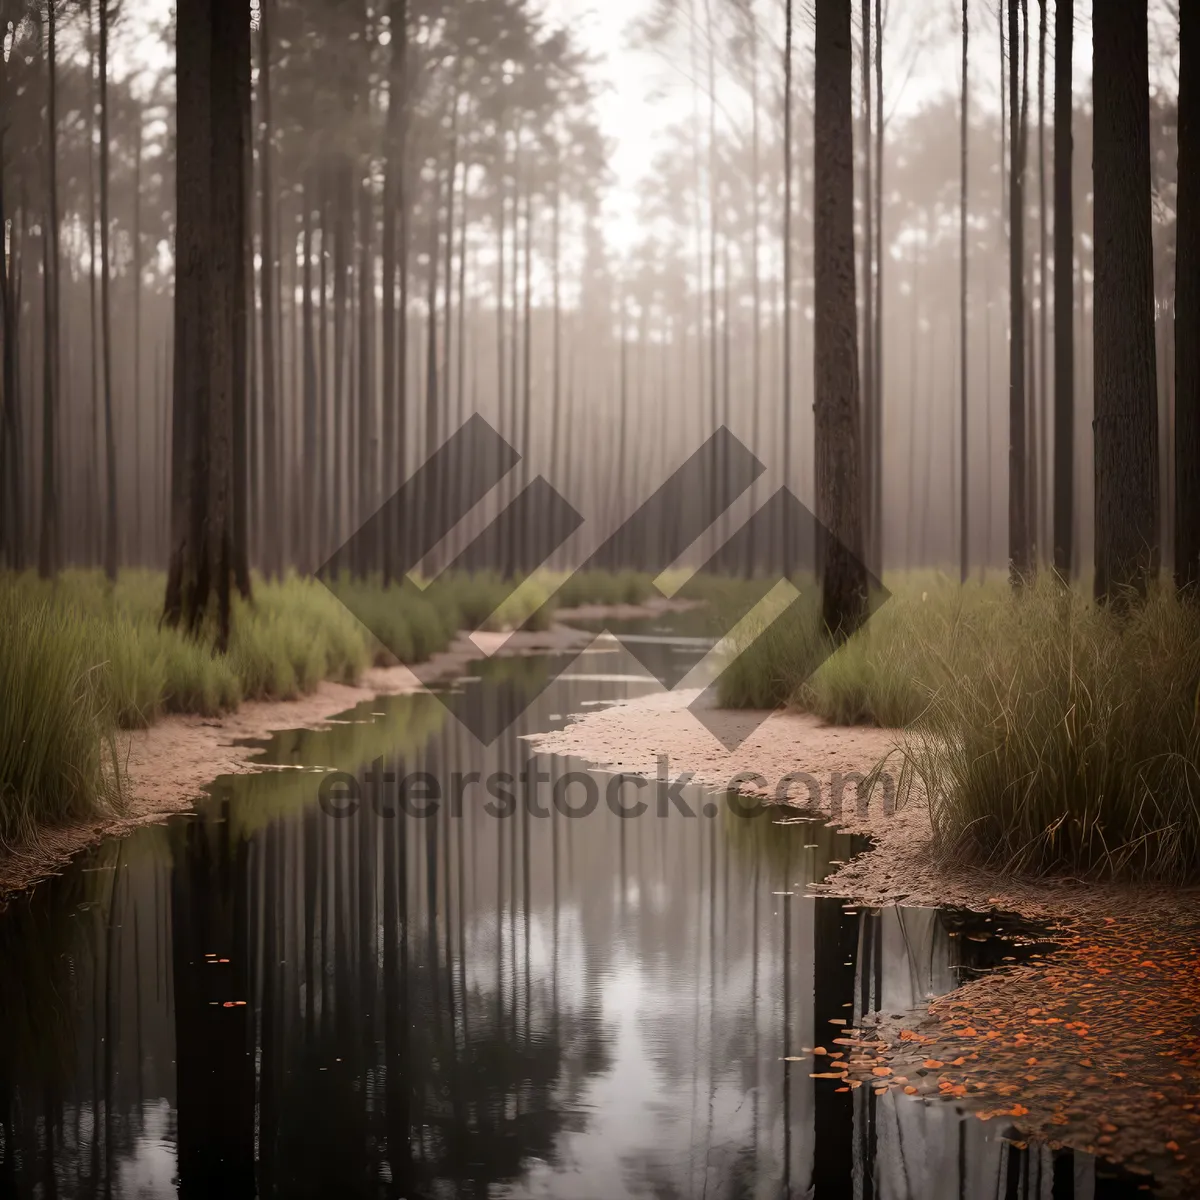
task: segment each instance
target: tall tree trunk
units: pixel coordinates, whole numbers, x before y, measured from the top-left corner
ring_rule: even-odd
[[[828,533],[822,566],[822,611],[826,628],[836,636],[849,636],[867,613],[867,578],[863,564],[860,423],[853,211],[852,42],[850,0],[816,0],[815,76],[814,241],[815,374],[814,402],[817,515]]]
[[[249,95],[249,23],[239,9],[208,0],[179,0],[177,7],[177,196],[172,537],[163,619],[198,633],[213,597],[217,605],[217,648],[227,648],[230,630],[230,587],[235,565],[235,421],[244,414],[244,340],[239,361],[239,315],[244,329],[245,267],[245,137]]]
[[[507,148],[507,132],[502,111],[499,123],[498,134],[500,162],[498,166],[496,187],[498,204],[497,224],[496,279],[496,340],[497,358],[496,391],[497,418],[501,433],[511,437],[511,430],[506,426],[505,389],[506,370],[505,365],[505,299],[505,244],[507,204],[507,191],[506,172],[508,155]]]
[[[709,323],[710,419],[714,433],[719,424],[718,398],[719,394],[717,314],[717,247],[719,223],[718,214],[718,156],[716,130],[715,32],[712,11],[712,0],[705,0],[705,12],[707,32],[708,119],[709,203],[709,276],[708,281]]]
[[[280,424],[277,406],[276,353],[277,304],[276,277],[278,262],[274,221],[275,201],[273,166],[273,123],[272,119],[270,11],[276,0],[260,0],[259,60],[260,64],[259,89],[261,128],[259,150],[261,177],[260,239],[261,255],[260,289],[261,293],[263,498],[260,532],[261,566],[268,576],[279,575],[283,569],[281,524],[282,500],[280,489]]]
[[[1008,108],[1010,118],[1009,199],[1010,246],[1009,383],[1010,400],[1009,423],[1009,563],[1013,586],[1021,586],[1030,569],[1026,468],[1024,244],[1023,226],[1024,206],[1024,159],[1023,134],[1018,123],[1020,71],[1018,0],[1009,0],[1008,10],[1009,50]]]
[[[24,565],[24,537],[21,429],[18,360],[18,322],[20,309],[15,266],[10,270],[10,259],[15,265],[18,255],[17,221],[13,220],[10,233],[10,253],[0,252],[0,395],[3,404],[2,423],[0,427],[0,561],[19,571]],[[0,239],[9,227],[4,195],[5,185],[4,125],[0,121]],[[0,60],[0,104],[8,94],[8,81],[4,77],[4,63]]]
[[[110,581],[116,580],[118,562],[118,525],[116,451],[112,390],[109,228],[109,152],[107,75],[108,71],[108,41],[109,23],[108,0],[99,0],[100,179],[101,301],[101,345],[103,380],[107,498],[104,561],[105,573]]]
[[[382,423],[381,484],[383,493],[381,565],[385,587],[392,582],[395,557],[391,519],[391,506],[386,504],[395,489],[400,472],[396,457],[397,428],[396,409],[396,223],[398,156],[398,135],[400,108],[399,61],[404,51],[404,32],[396,26],[399,5],[393,5],[390,16],[392,25],[391,58],[388,81],[388,106],[385,131],[385,152],[381,239],[381,385]]]
[[[1073,0],[1056,0],[1054,112],[1054,386],[1054,566],[1063,580],[1073,577],[1074,443],[1074,349],[1072,323],[1074,302],[1073,293],[1074,226],[1072,184],[1072,116]]]
[[[785,0],[785,20],[783,121],[784,125],[783,167],[784,171],[782,236],[783,245],[782,352],[782,486],[791,487],[792,414],[791,409],[792,257],[792,48],[794,28],[793,0]],[[782,560],[784,575],[790,578],[792,571],[791,532],[785,522],[782,535]]]
[[[1118,601],[1129,586],[1143,593],[1158,564],[1158,452],[1151,225],[1147,0],[1126,0],[1122,4],[1096,5],[1093,16],[1095,116],[1094,173],[1094,322],[1096,514],[1095,587],[1097,598]]]
[[[1037,460],[1039,505],[1036,509],[1037,539],[1040,561],[1046,561],[1046,538],[1049,534],[1046,517],[1050,494],[1048,441],[1049,437],[1049,423],[1047,419],[1048,399],[1048,323],[1047,278],[1048,269],[1045,132],[1045,74],[1048,0],[1039,0],[1038,75],[1038,157],[1039,255],[1038,280],[1039,302],[1038,372],[1036,396]]]
[[[560,464],[562,419],[562,402],[561,253],[562,161],[562,148],[557,147],[555,187],[552,216],[551,270],[552,284],[552,346],[550,478],[554,486],[560,486],[564,479]]]
[[[371,190],[359,181],[360,214],[359,219],[360,254],[359,275],[359,365],[358,488],[356,525],[367,521],[377,500],[376,469],[376,436],[374,416],[375,385],[374,350],[374,260],[373,241],[374,209]],[[361,576],[374,567],[378,546],[372,545],[365,548],[366,557],[355,566]]]
[[[525,231],[523,297],[523,411],[521,440],[520,445],[525,456],[522,464],[524,485],[529,483],[532,415],[532,260],[533,224],[532,215],[533,193],[530,187],[525,195]],[[525,541],[522,547],[522,561],[526,559],[534,533],[530,525],[523,532]],[[447,226],[449,238],[453,229],[452,222]]]
[[[397,315],[397,221],[399,225],[400,260],[406,262],[407,225],[405,176],[407,80],[407,0],[394,0],[390,7],[391,47],[389,66],[382,242],[382,311],[383,343],[382,347],[383,431],[382,478],[385,495],[390,496],[405,472],[405,407],[407,364],[407,296],[406,267],[401,267],[401,302]],[[384,507],[383,566],[385,584],[392,580],[398,530],[392,529],[390,507]]]
[[[429,218],[429,235],[427,293],[427,354],[425,412],[425,456],[430,457],[437,448],[439,436],[438,408],[439,404],[437,337],[438,326],[437,297],[439,271],[441,176],[439,171],[432,182],[431,207]],[[516,240],[514,219],[514,265]],[[514,413],[515,409],[515,391],[514,387]]]
[[[251,364],[249,354],[252,244],[250,219],[253,169],[251,150],[251,78],[249,29],[224,29],[224,22],[234,23],[237,11],[234,5],[233,15],[221,12],[220,37],[236,35],[236,55],[218,63],[221,86],[219,119],[227,125],[232,142],[225,149],[229,155],[238,154],[237,170],[227,177],[219,170],[214,176],[216,184],[215,210],[219,219],[228,220],[231,302],[232,338],[231,342],[232,496],[232,535],[231,566],[235,586],[243,599],[250,599],[251,589],[249,561],[250,481]]]
[[[1190,588],[1194,597],[1200,597],[1200,337],[1200,219],[1200,16],[1194,4],[1180,4],[1180,72],[1178,114],[1178,173],[1176,258],[1175,339],[1175,570],[1177,586]]]
[[[40,577],[48,578],[57,571],[59,562],[58,484],[57,477],[57,421],[59,374],[59,280],[57,170],[56,21],[55,3],[47,5],[47,125],[47,193],[45,217],[42,233],[43,253],[43,402],[41,514],[38,564]]]
[[[97,285],[96,189],[94,155],[96,132],[96,100],[93,92],[96,70],[96,54],[91,0],[85,0],[87,20],[88,77],[86,90],[88,121],[87,170],[89,273],[89,378],[91,439],[84,442],[86,455],[85,486],[87,493],[86,521],[88,542],[87,551],[93,562],[102,557],[102,538],[99,454],[102,443],[100,420],[98,349],[101,339],[98,330]],[[73,375],[68,362],[68,380]]]
[[[751,394],[752,416],[752,449],[756,456],[763,453],[761,426],[762,408],[761,356],[762,322],[760,243],[761,227],[760,194],[760,115],[758,41],[757,23],[752,13],[749,28],[751,42],[752,122],[751,284],[752,290],[752,379]],[[748,572],[752,574],[757,569],[759,549],[756,543],[756,528],[752,523],[747,548]],[[751,488],[751,504],[757,509],[758,483],[756,479]]]
[[[301,451],[298,465],[301,472],[309,477],[302,485],[304,518],[300,535],[302,539],[301,558],[308,570],[315,570],[318,521],[317,505],[322,495],[318,467],[318,456],[321,452],[318,442],[317,373],[314,322],[312,258],[313,254],[313,208],[316,197],[312,194],[313,172],[311,168],[303,188],[301,341],[302,371],[302,400]]]
[[[349,360],[348,320],[351,295],[350,274],[352,267],[352,231],[354,220],[349,160],[343,160],[335,166],[333,209],[333,323],[332,404],[333,440],[332,505],[330,535],[332,541],[340,542],[346,531],[344,518],[349,510],[348,477],[350,396],[348,382]]]
[[[884,114],[883,110],[882,43],[883,30],[882,23],[883,4],[877,0],[874,11],[875,25],[875,155],[874,190],[876,244],[874,258],[874,345],[872,412],[876,431],[871,468],[871,526],[879,531],[875,546],[875,570],[882,577],[884,556],[882,511],[884,479],[882,446],[883,440],[882,392],[883,384],[883,282],[885,263],[883,239]]]
[[[969,567],[968,417],[968,274],[967,241],[968,172],[968,47],[969,35],[968,0],[963,0],[961,20],[962,45],[961,80],[962,84],[960,154],[960,296],[960,453],[960,583],[966,583]]]
[[[444,249],[442,369],[441,376],[443,421],[447,434],[451,428],[452,401],[453,325],[453,273],[455,238],[455,187],[458,174],[460,145],[459,123],[460,91],[456,83],[451,109],[450,148],[446,196],[446,232]]]
[[[878,532],[872,523],[875,481],[872,472],[875,458],[874,444],[879,432],[875,425],[874,398],[874,238],[872,168],[874,149],[872,130],[871,0],[862,0],[861,97],[863,136],[863,235],[861,259],[863,298],[862,377],[862,407],[864,459],[862,470],[868,502],[865,517],[865,546],[868,562],[877,566],[876,551]]]
[[[132,265],[133,303],[133,403],[135,422],[134,472],[135,493],[134,498],[135,512],[134,561],[139,565],[145,564],[145,549],[143,511],[143,413],[141,379],[141,310],[142,288],[141,207],[142,165],[144,150],[144,114],[139,110],[136,118],[137,136],[133,200]]]

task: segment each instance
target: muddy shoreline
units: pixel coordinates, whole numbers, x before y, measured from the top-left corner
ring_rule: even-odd
[[[371,698],[412,693],[431,683],[459,676],[482,657],[558,652],[587,645],[596,635],[567,625],[568,620],[637,620],[694,607],[694,602],[653,598],[644,604],[590,605],[556,611],[554,623],[545,631],[461,633],[448,648],[421,664],[368,668],[354,685],[323,680],[313,692],[289,701],[244,701],[237,710],[217,717],[173,714],[162,718],[146,729],[118,733],[117,744],[124,796],[121,809],[89,821],[42,830],[34,842],[0,849],[0,909],[7,895],[24,890],[60,870],[73,855],[109,837],[122,836],[138,828],[190,810],[206,785],[219,775],[255,771],[256,748],[239,743],[267,738],[278,731],[319,725]]]

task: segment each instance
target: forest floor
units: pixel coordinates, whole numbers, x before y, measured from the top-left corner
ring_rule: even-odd
[[[691,770],[694,783],[721,790],[745,772],[760,778],[735,782],[739,792],[773,799],[784,776],[804,771],[820,784],[820,811],[841,829],[870,836],[871,847],[814,888],[858,905],[950,906],[1012,914],[1043,924],[1054,951],[990,972],[912,1014],[882,1014],[878,1024],[830,1032],[825,1046],[810,1047],[812,1070],[835,1086],[901,1090],[918,1102],[955,1102],[982,1120],[1001,1119],[1013,1140],[1033,1138],[1111,1158],[1136,1175],[1153,1176],[1157,1195],[1195,1195],[1200,1189],[1200,927],[1200,890],[1065,879],[1029,879],[964,864],[938,850],[923,796],[890,812],[880,791],[861,807],[849,781],[837,812],[832,810],[838,776],[865,775],[903,739],[901,731],[832,725],[805,713],[726,711],[707,715],[733,733],[752,730],[732,753],[687,710],[697,692],[679,691],[630,700],[586,715],[563,730],[529,739],[540,752],[575,756],[601,767],[654,778],[665,755],[667,778]],[[792,784],[790,802],[815,808],[803,782]]]
[[[567,620],[640,619],[692,607],[692,602],[652,598],[644,604],[589,605],[557,610],[552,627],[543,631],[461,633],[448,648],[420,664],[369,667],[354,685],[324,680],[312,692],[290,700],[243,701],[236,710],[213,717],[190,714],[164,715],[148,728],[116,733],[123,799],[119,811],[78,823],[41,830],[35,841],[0,850],[0,909],[5,894],[23,890],[61,869],[74,854],[103,840],[190,810],[206,785],[219,775],[254,772],[257,749],[252,743],[281,730],[317,726],[375,696],[402,695],[463,673],[472,662],[494,655],[521,655],[561,651],[588,644],[596,634],[568,626]]]

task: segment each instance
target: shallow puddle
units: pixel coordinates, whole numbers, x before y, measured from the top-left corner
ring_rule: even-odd
[[[866,910],[805,892],[862,843],[789,811],[590,771],[572,760],[531,758],[519,734],[551,728],[574,711],[657,688],[621,650],[588,652],[571,666],[543,657],[491,661],[442,698],[423,695],[369,701],[324,730],[284,733],[264,745],[263,773],[219,779],[196,813],[95,848],[0,916],[0,1196],[171,1196],[620,1197],[1085,1198],[1146,1193],[1090,1157],[1011,1143],[1001,1122],[966,1119],[957,1104],[826,1079],[834,1038],[882,1019],[902,1018],[979,974],[1049,950],[1037,931],[1000,919],[929,909]],[[485,748],[450,715],[443,699],[497,731],[532,698],[529,711]],[[675,640],[660,648],[684,669],[704,653],[703,643]]]

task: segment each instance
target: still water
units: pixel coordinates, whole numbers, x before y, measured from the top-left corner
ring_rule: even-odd
[[[494,660],[454,688],[452,704],[481,706],[497,729],[532,696],[531,708],[486,750],[429,694],[366,702],[324,730],[284,733],[262,746],[262,773],[218,779],[196,813],[95,848],[0,916],[0,1197],[493,1197],[925,1200],[1096,1197],[1135,1194],[1088,1157],[1007,1143],[1000,1122],[980,1123],[947,1103],[835,1090],[806,1055],[842,1019],[852,1026],[877,1011],[899,1015],[1017,952],[967,914],[913,908],[870,911],[804,893],[862,844],[819,823],[685,788],[682,801],[626,818],[616,810],[639,799],[637,787],[564,759],[532,758],[521,734],[558,727],[570,714],[658,687],[618,646],[591,650],[548,684],[560,664],[545,656]],[[643,625],[682,674],[704,647]]]

